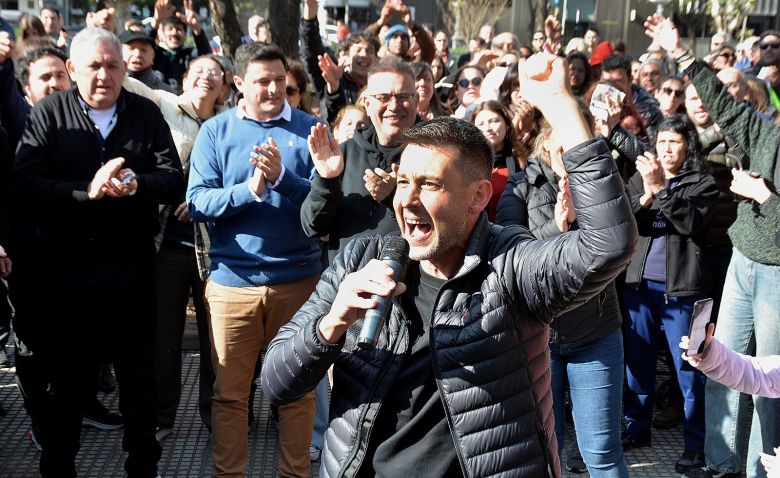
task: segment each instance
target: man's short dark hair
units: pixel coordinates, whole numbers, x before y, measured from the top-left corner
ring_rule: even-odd
[[[395,73],[410,77],[414,83],[416,77],[411,67],[410,63],[394,56],[388,56],[383,58],[374,64],[369,71],[367,76],[370,77],[378,73],[387,73],[385,72]]]
[[[361,31],[362,32],[354,32],[349,34],[343,41],[343,47],[346,52],[349,52],[351,46],[357,43],[366,42],[374,48],[374,54],[376,55],[379,51],[381,47],[379,40],[375,35],[371,35]]]
[[[187,26],[179,17],[175,15],[171,15],[165,19],[160,23],[160,28],[164,30],[166,26],[172,25],[174,26],[181,27],[186,33]]]
[[[586,33],[588,31],[592,31],[597,35],[600,37],[601,36],[600,31],[596,26],[590,26],[586,29]]]
[[[41,13],[46,10],[52,11],[53,12],[57,14],[57,17],[62,18],[62,17],[61,13],[59,9],[56,5],[50,4],[49,5],[48,3],[43,5],[41,9]]]
[[[64,63],[67,61],[67,56],[63,50],[53,45],[47,45],[27,51],[17,62],[17,77],[20,83],[24,86],[29,85],[29,80],[30,66],[41,58],[48,56],[52,56],[60,59]]]
[[[616,54],[610,54],[602,61],[601,66],[601,71],[612,71],[617,69],[621,69],[625,70],[627,77],[631,78],[631,61],[624,56]]]
[[[456,153],[455,167],[458,168],[466,183],[482,179],[489,180],[492,174],[493,158],[493,150],[485,135],[474,125],[466,121],[447,116],[443,116],[432,120],[416,124],[402,133],[399,138],[399,143],[407,146],[412,145]]]
[[[243,79],[249,64],[253,62],[280,60],[284,66],[285,71],[289,71],[289,66],[286,57],[280,48],[273,44],[264,44],[257,42],[250,42],[252,43],[243,44],[237,49],[234,60],[235,74]]]

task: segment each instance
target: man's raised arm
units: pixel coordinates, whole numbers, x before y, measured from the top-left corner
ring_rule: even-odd
[[[541,111],[553,127],[554,137],[560,145],[562,164],[553,164],[553,169],[567,176],[579,226],[578,230],[543,241],[512,239],[514,232],[506,232],[505,240],[518,240],[515,247],[509,248],[503,263],[508,265],[504,273],[508,288],[538,318],[548,321],[583,303],[600,291],[620,273],[629,262],[637,241],[637,227],[619,174],[605,142],[601,139],[594,139],[590,127],[579,111],[577,103],[568,86],[565,60],[549,54],[538,54],[520,66],[521,92],[525,99]]]

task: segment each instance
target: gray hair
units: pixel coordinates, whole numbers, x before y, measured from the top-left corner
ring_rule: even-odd
[[[122,45],[117,36],[113,33],[103,29],[95,28],[84,28],[73,38],[70,48],[70,58],[73,62],[75,56],[84,51],[88,51],[95,45],[102,43],[112,45],[118,53],[121,60],[122,54]]]

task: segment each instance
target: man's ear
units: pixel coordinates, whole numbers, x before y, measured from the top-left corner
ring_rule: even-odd
[[[470,199],[468,205],[467,204],[469,214],[480,214],[486,207],[492,195],[492,184],[487,180],[484,179],[475,181],[472,185],[470,193]]]
[[[240,76],[236,75],[233,76],[233,81],[235,85],[239,92],[243,93],[243,80]]]
[[[76,82],[75,73],[76,71],[75,66],[70,58],[69,57],[66,61],[66,68],[68,72],[72,82]]]

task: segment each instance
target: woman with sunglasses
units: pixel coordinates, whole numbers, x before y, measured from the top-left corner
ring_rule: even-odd
[[[465,65],[458,70],[455,76],[455,83],[449,94],[449,109],[452,113],[451,116],[461,119],[467,118],[467,110],[480,96],[480,87],[484,79],[486,74],[481,67],[472,65]]]
[[[292,108],[297,108],[309,114],[312,114],[309,104],[308,87],[308,76],[302,63],[295,60],[288,60],[289,69],[286,75],[286,92],[287,100]]]
[[[158,251],[158,322],[157,345],[158,400],[158,442],[172,433],[181,393],[181,346],[188,302],[191,294],[195,308],[199,340],[200,362],[199,410],[202,422],[211,428],[210,398],[214,375],[211,363],[211,348],[208,325],[208,314],[203,298],[208,265],[205,231],[201,224],[193,223],[182,197],[182,203],[175,207],[166,205],[160,209],[161,231],[157,237]],[[191,61],[182,81],[183,93],[178,95],[162,90],[153,90],[137,80],[126,78],[123,85],[127,90],[145,97],[157,104],[170,128],[186,179],[190,168],[189,156],[201,124],[224,109],[223,103],[229,95],[229,79],[219,59],[212,55],[203,55]]]
[[[655,97],[659,104],[660,110],[665,118],[677,113],[685,113],[684,99],[685,93],[683,80],[676,76],[669,76],[662,82],[660,87],[656,90]]]
[[[593,73],[589,63],[588,58],[584,53],[577,51],[572,51],[567,56],[567,60],[569,64],[569,80],[572,91],[576,96],[583,96],[590,86],[593,81]]]

